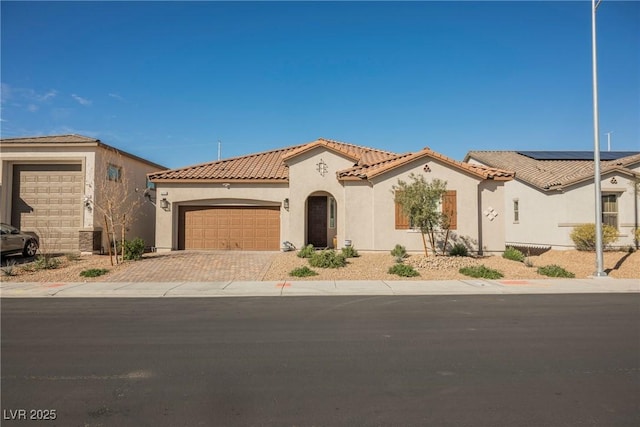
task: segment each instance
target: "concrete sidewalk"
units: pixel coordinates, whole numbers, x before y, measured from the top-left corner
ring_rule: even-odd
[[[249,281],[199,282],[120,282],[28,283],[6,282],[0,283],[0,298],[35,298],[48,297],[65,298],[88,297],[116,298],[121,297],[145,297],[149,298],[168,297],[237,297],[260,296],[311,296],[386,295],[390,296],[407,295],[477,295],[516,294],[561,294],[584,293],[640,293],[640,279],[589,278],[583,279],[486,280],[480,279],[435,281],[269,281],[263,282]]]

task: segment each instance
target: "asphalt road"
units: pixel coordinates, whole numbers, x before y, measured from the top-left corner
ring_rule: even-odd
[[[233,298],[164,299],[1,299],[2,426],[17,426],[489,426],[640,426],[640,294],[583,295]],[[53,418],[47,421],[22,420],[23,409],[25,418]]]

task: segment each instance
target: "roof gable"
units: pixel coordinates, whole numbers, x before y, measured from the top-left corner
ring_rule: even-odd
[[[413,161],[425,158],[431,158],[439,161],[454,169],[470,174],[480,179],[503,180],[509,180],[514,177],[514,173],[509,171],[500,169],[460,162],[452,159],[425,147],[424,149],[418,152],[405,154],[370,165],[359,166],[339,172],[338,175],[339,179],[347,180],[362,179],[370,179],[374,178]]]
[[[518,179],[544,191],[559,190],[594,178],[594,161],[581,159],[569,160],[566,155],[560,160],[539,160],[515,151],[470,151],[465,158],[465,163],[472,159],[493,167],[510,169],[515,171]],[[601,160],[601,174],[612,172],[618,170],[633,174],[628,168],[640,162],[640,152],[631,152],[630,155],[607,161]],[[547,158],[554,158],[550,154]]]

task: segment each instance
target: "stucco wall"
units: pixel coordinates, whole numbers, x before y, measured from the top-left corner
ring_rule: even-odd
[[[492,183],[479,187],[482,180],[432,159],[421,159],[400,167],[372,180],[369,185],[355,182],[346,182],[347,210],[346,238],[351,239],[357,248],[365,250],[390,250],[397,244],[403,245],[410,251],[423,251],[422,235],[414,230],[395,230],[395,207],[393,186],[397,184],[399,179],[410,182],[409,174],[413,173],[425,176],[428,182],[436,178],[446,181],[448,190],[457,190],[457,229],[451,233],[450,243],[459,242],[466,243],[473,251],[478,250],[479,228],[478,200],[480,196],[487,198],[483,206],[492,206],[499,214],[494,221],[484,226],[485,235],[483,245],[486,251],[502,251],[504,247],[504,232],[499,230],[504,220],[502,183]],[[429,172],[424,170],[425,165],[429,166]]]
[[[336,200],[337,206],[336,232],[339,248],[345,237],[345,215],[348,211],[345,204],[345,188],[336,177],[336,172],[353,166],[354,161],[334,152],[321,147],[319,147],[307,152],[286,161],[289,167],[290,233],[288,240],[298,247],[302,247],[307,241],[306,204],[308,197],[317,193],[327,193]],[[318,166],[321,162],[327,166],[323,173],[318,172]]]
[[[137,203],[139,208],[134,211],[134,219],[126,233],[126,239],[142,238],[147,246],[153,246],[155,241],[155,207],[144,198],[144,191],[146,187],[146,174],[160,170],[158,168],[127,156],[117,154],[112,151],[100,147],[95,149],[95,165],[90,165],[87,169],[87,174],[92,173],[92,186],[86,185],[88,195],[94,189],[93,198],[98,205],[104,205],[104,200],[99,190],[111,185],[126,186],[122,193],[126,198],[121,203]],[[102,237],[102,246],[106,248],[109,241],[105,231],[104,222],[104,213],[97,209],[93,209],[93,224],[94,228],[103,230]],[[123,180],[119,183],[107,181],[107,167],[109,163],[122,168]]]
[[[505,228],[507,244],[551,246],[555,249],[574,249],[574,244],[569,234],[576,225],[595,222],[595,189],[592,181],[584,182],[573,186],[563,192],[558,191],[545,193],[515,179],[505,185],[505,207],[508,217]],[[636,225],[636,206],[634,202],[635,195],[631,181],[628,176],[616,172],[602,175],[601,188],[603,194],[613,193],[618,195],[618,219],[620,238],[613,244],[617,246],[633,245],[633,229]],[[519,200],[519,222],[515,223],[513,217],[513,199]]]
[[[287,184],[252,184],[230,183],[227,188],[223,183],[182,184],[158,183],[155,190],[156,206],[155,213],[156,233],[155,246],[159,252],[178,249],[178,235],[179,207],[192,205],[205,206],[222,206],[226,205],[245,206],[281,206],[285,198],[290,198]],[[280,213],[281,217],[280,241],[291,240],[288,236],[290,212],[281,207]],[[168,200],[170,207],[166,210],[162,208],[160,202],[164,197]]]

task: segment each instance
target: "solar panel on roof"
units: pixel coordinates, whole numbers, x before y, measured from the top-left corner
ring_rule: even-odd
[[[593,160],[594,156],[593,151],[517,151],[518,154],[537,160]],[[607,161],[616,160],[625,157],[640,154],[640,152],[624,151],[607,151],[600,153],[600,159],[603,161]]]

